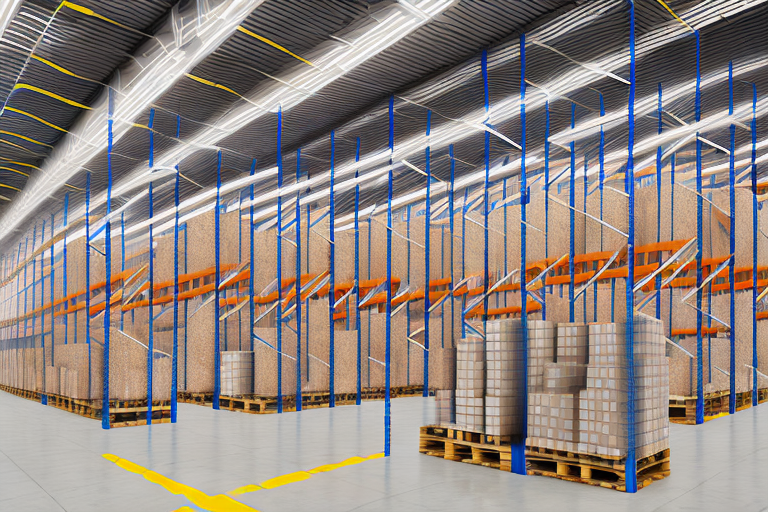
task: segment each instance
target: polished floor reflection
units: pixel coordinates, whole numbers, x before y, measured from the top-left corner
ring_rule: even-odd
[[[340,467],[325,467],[357,456],[368,457],[381,451],[383,444],[382,402],[277,415],[257,416],[179,404],[179,423],[102,431],[99,423],[0,392],[0,512],[95,511],[257,510],[262,511],[463,511],[650,511],[703,510],[759,511],[768,509],[768,405],[752,409],[696,427],[671,425],[672,475],[633,495],[541,477],[522,477],[487,468],[446,461],[418,454],[418,426],[432,422],[434,399],[406,398],[393,400],[393,447],[390,459],[354,460]],[[116,457],[127,463],[115,464]]]

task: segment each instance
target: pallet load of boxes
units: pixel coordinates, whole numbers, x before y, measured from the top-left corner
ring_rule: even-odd
[[[490,454],[498,451],[498,467],[508,470],[510,444],[524,435],[523,425],[528,426],[525,444],[528,473],[584,482],[623,490],[623,472],[626,462],[629,434],[634,431],[639,486],[669,475],[669,372],[661,321],[636,313],[634,320],[634,430],[628,423],[628,381],[631,377],[626,351],[627,339],[624,323],[557,323],[540,320],[528,320],[527,411],[523,407],[525,396],[524,383],[522,322],[518,318],[487,321],[487,338],[467,337],[458,342],[456,366],[456,389],[437,391],[436,426],[422,428],[421,452],[452,459],[497,466]]]

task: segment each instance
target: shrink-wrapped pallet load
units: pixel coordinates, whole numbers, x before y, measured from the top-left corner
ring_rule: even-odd
[[[486,360],[485,432],[490,435],[505,436],[521,433],[524,420],[522,406],[524,396],[523,347],[522,321],[516,319],[487,321]]]
[[[578,451],[602,456],[621,457],[626,455],[628,440],[628,384],[629,374],[626,353],[626,333],[622,325],[610,324],[592,324],[590,328],[590,360],[587,372],[587,388],[579,392],[580,426],[580,435]],[[635,443],[637,459],[647,456],[668,448],[669,422],[669,375],[661,322],[645,315],[637,314],[634,319]]]
[[[221,353],[221,396],[242,397],[253,393],[253,387],[254,353],[251,351],[226,351]]]
[[[529,392],[538,392],[543,390],[545,365],[554,361],[555,351],[555,341],[556,325],[552,322],[541,320],[528,320],[528,382]]]
[[[479,338],[466,338],[459,341],[457,349],[457,377],[456,400],[456,424],[469,430],[482,430],[484,426],[484,396],[485,378],[484,341]]]

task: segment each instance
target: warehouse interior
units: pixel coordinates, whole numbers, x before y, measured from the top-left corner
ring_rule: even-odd
[[[768,3],[764,0],[136,0],[8,0],[0,6],[0,456],[0,511],[203,510],[500,510],[515,505],[524,510],[766,510],[763,404],[768,398],[768,221],[765,215],[768,150],[764,139]]]

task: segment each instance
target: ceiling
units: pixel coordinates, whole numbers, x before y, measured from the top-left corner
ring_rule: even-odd
[[[520,33],[526,33],[527,137],[528,173],[542,173],[547,109],[549,105],[550,162],[568,161],[568,145],[573,139],[579,166],[594,175],[599,147],[598,125],[605,124],[606,172],[615,173],[626,163],[629,44],[627,3],[619,0],[571,1],[412,0],[408,2],[333,0],[170,1],[138,0],[56,2],[23,0],[0,39],[0,98],[4,101],[0,129],[0,253],[12,248],[43,220],[62,226],[65,197],[70,221],[82,213],[89,180],[93,215],[103,217],[110,167],[112,179],[112,210],[120,208],[127,226],[138,226],[148,218],[147,182],[152,148],[155,216],[173,206],[173,167],[180,167],[180,196],[187,213],[209,202],[216,183],[217,154],[221,154],[223,183],[246,179],[254,166],[257,209],[275,208],[278,160],[282,165],[284,196],[297,178],[297,150],[301,150],[299,180],[307,204],[327,205],[332,136],[338,215],[352,211],[354,171],[361,175],[361,208],[385,202],[390,97],[395,96],[395,197],[402,197],[425,187],[425,177],[410,166],[425,170],[425,147],[431,145],[431,170],[440,181],[449,180],[448,146],[454,145],[457,183],[482,183],[485,128],[491,128],[490,160],[497,180],[519,174],[520,112]],[[728,156],[715,146],[728,147],[727,63],[733,60],[737,114],[747,125],[754,82],[759,92],[768,89],[768,75],[762,68],[768,37],[763,28],[768,18],[765,0],[711,0],[700,2],[678,0],[665,3],[686,22],[679,21],[659,2],[636,2],[637,98],[636,163],[651,165],[658,146],[685,153],[684,137],[695,129],[695,40],[690,26],[701,33],[702,117],[707,140],[706,164],[719,166]],[[750,131],[737,129],[737,161],[749,158]],[[490,107],[486,113],[481,60],[486,48]],[[226,201],[238,201],[250,192],[241,185],[224,195]],[[663,95],[662,132],[659,136],[657,97],[660,82]],[[106,132],[111,111],[113,143],[110,151]],[[278,155],[278,109],[283,121]],[[358,136],[361,164],[354,164]],[[429,112],[432,136],[425,137]],[[601,96],[606,117],[600,119]]]

